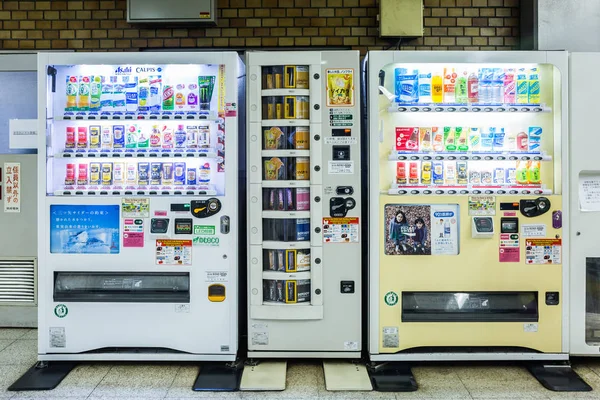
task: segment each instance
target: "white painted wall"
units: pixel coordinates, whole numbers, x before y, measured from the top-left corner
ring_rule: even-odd
[[[571,52],[600,52],[600,0],[537,0],[538,20],[538,50],[567,50]]]

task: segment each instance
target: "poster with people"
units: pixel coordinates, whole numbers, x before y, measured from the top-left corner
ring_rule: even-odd
[[[385,222],[385,247],[384,251],[386,255],[456,255],[459,251],[459,205],[422,205],[388,204],[384,208]]]

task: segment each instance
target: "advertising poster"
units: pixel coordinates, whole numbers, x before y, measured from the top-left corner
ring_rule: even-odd
[[[335,218],[329,217],[327,218],[323,218],[323,239],[325,243],[359,243],[359,217],[351,217]]]
[[[122,198],[122,218],[145,218],[149,217],[149,198]]]
[[[494,196],[469,196],[469,208],[468,208],[470,216],[494,216],[496,213],[496,202]]]
[[[168,240],[156,240],[156,265],[191,265],[192,253],[192,240]]]
[[[119,233],[120,219],[120,205],[50,205],[50,251],[54,254],[118,254],[120,250],[120,237]]]
[[[353,80],[354,70],[350,68],[351,69],[327,69],[326,72],[327,82],[326,80],[327,88],[327,107],[354,106],[354,84]]]
[[[3,196],[4,194],[4,212],[9,213],[20,213],[20,196],[21,192],[20,169],[20,163],[4,163]]]
[[[458,205],[403,205],[387,204],[385,208],[385,254],[390,255],[458,255],[459,240],[458,235]]]

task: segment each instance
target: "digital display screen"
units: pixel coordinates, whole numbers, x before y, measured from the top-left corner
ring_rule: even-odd
[[[518,219],[516,218],[502,218],[501,221],[501,232],[504,233],[518,233]]]

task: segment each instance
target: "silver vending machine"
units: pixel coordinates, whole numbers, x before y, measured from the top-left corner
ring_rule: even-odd
[[[36,152],[37,84],[37,55],[33,53],[8,53],[0,52],[0,85],[5,101],[0,108],[0,327],[37,327],[37,281],[36,277],[37,261],[37,159]]]

